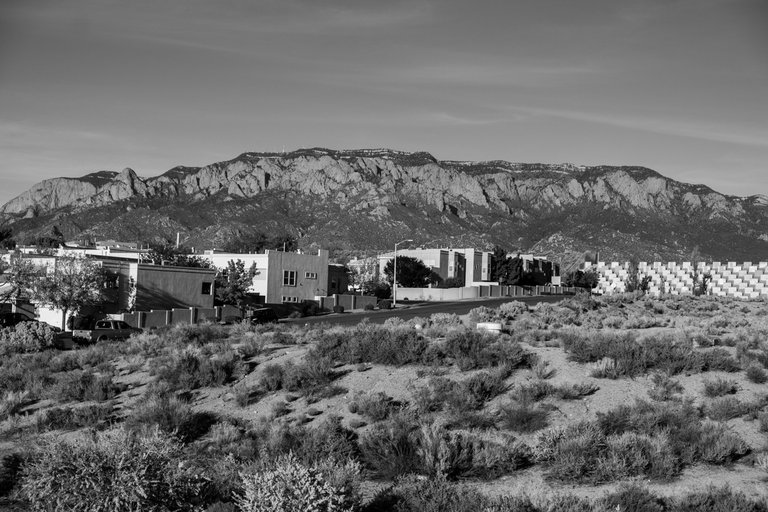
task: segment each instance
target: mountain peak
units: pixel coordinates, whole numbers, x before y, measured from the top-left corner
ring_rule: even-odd
[[[70,223],[68,236],[84,232],[95,238],[100,232],[112,238],[124,232],[124,238],[163,239],[184,231],[196,246],[210,246],[234,230],[289,230],[309,244],[338,243],[345,247],[382,247],[407,235],[425,242],[460,238],[486,247],[496,244],[530,247],[542,240],[576,240],[605,254],[613,246],[661,255],[673,260],[694,245],[707,246],[720,257],[735,250],[747,255],[768,248],[760,237],[768,239],[768,198],[762,196],[744,199],[719,194],[708,187],[676,182],[649,168],[634,166],[584,166],[572,164],[516,163],[499,160],[479,161],[440,161],[427,152],[405,152],[385,148],[335,150],[323,148],[305,148],[283,153],[245,152],[232,159],[200,167],[177,166],[156,177],[140,178],[130,167],[118,172],[101,171],[78,178],[60,178],[41,182],[0,208],[0,213],[21,237],[61,218]],[[168,218],[162,221],[147,212],[160,208]]]

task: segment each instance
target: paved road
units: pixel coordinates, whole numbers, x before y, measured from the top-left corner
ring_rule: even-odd
[[[407,320],[417,317],[428,317],[435,313],[453,313],[457,315],[464,315],[474,308],[481,306],[495,308],[504,303],[517,300],[531,304],[536,304],[542,302],[557,302],[563,299],[563,296],[537,296],[535,297],[513,297],[491,298],[450,302],[429,302],[411,305],[398,304],[398,309],[394,310],[357,312],[338,314],[332,314],[314,317],[281,320],[281,322],[291,323],[308,324],[326,323],[334,325],[354,325],[366,318],[372,323],[384,323],[388,318],[397,317]]]

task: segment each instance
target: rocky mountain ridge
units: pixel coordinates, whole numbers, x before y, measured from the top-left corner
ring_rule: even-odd
[[[120,234],[142,239],[172,238],[177,230],[199,245],[216,245],[216,233],[222,236],[267,225],[272,229],[288,229],[308,245],[331,241],[347,249],[387,247],[393,238],[418,237],[417,243],[447,245],[463,241],[489,246],[495,244],[523,249],[536,247],[548,253],[548,239],[571,239],[574,250],[611,250],[617,237],[648,252],[648,256],[679,257],[695,245],[714,257],[760,255],[768,246],[768,199],[764,196],[738,197],[721,194],[705,186],[680,183],[644,167],[578,166],[570,164],[526,164],[501,161],[476,162],[440,161],[427,153],[410,153],[385,149],[337,151],[313,147],[288,153],[244,153],[233,159],[201,167],[176,167],[157,177],[141,178],[132,170],[93,173],[79,178],[57,178],[44,181],[0,207],[0,223],[13,226],[15,234],[31,235],[57,223],[68,237],[84,235],[115,237]],[[364,230],[366,237],[356,236],[351,226]]]

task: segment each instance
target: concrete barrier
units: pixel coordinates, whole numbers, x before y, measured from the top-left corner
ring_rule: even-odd
[[[485,331],[494,334],[500,334],[502,330],[502,323],[498,322],[477,322],[477,329],[481,331]]]

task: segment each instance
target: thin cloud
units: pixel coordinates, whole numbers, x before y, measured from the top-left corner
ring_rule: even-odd
[[[760,129],[746,131],[744,126],[730,126],[708,122],[690,121],[671,119],[621,115],[611,116],[594,112],[587,112],[571,110],[517,106],[507,107],[510,111],[526,113],[533,115],[552,117],[645,131],[658,134],[679,136],[711,141],[759,147],[768,147],[768,132]]]

